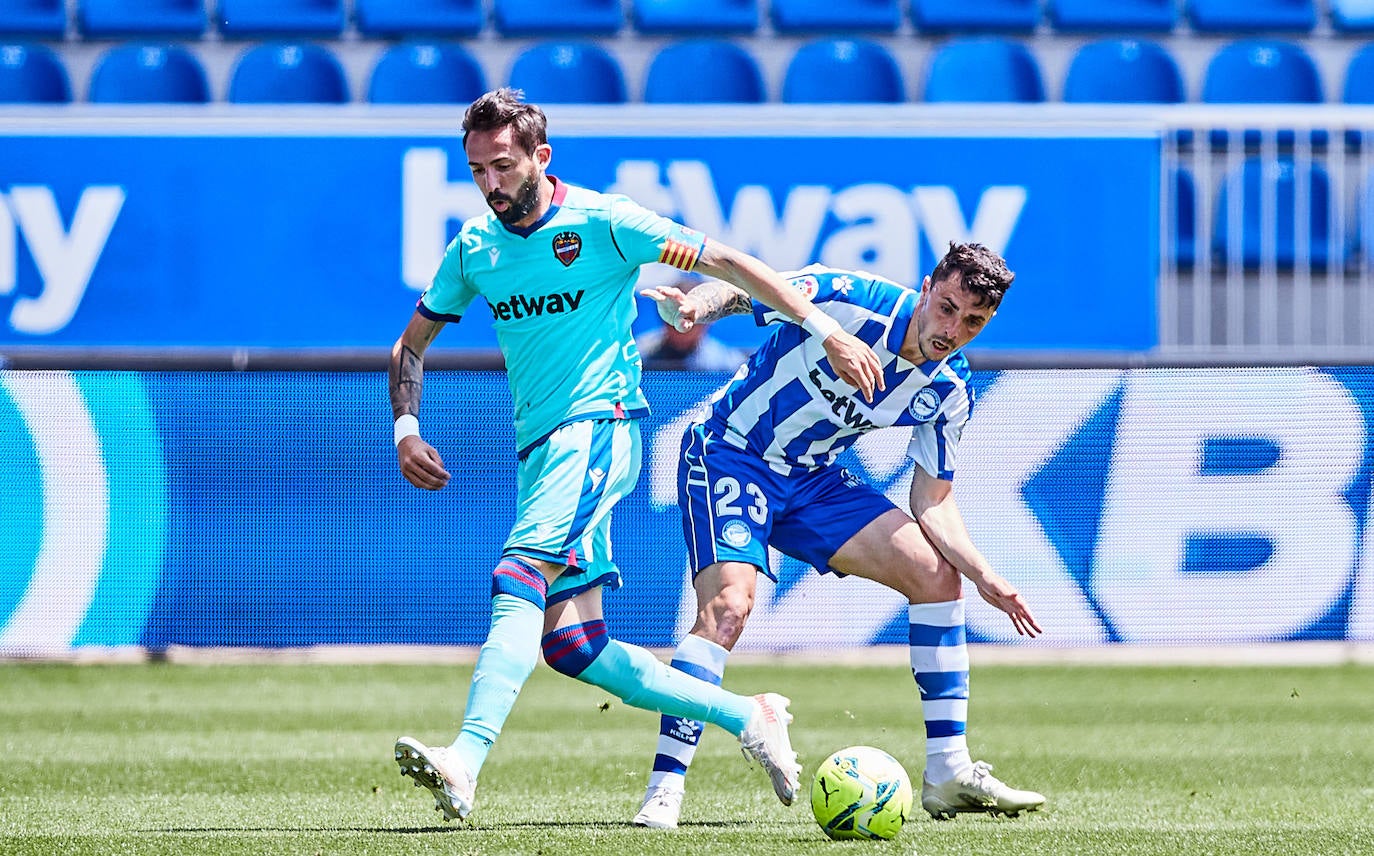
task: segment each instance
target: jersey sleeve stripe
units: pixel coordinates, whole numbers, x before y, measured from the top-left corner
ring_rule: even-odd
[[[660,252],[659,262],[668,264],[680,270],[689,271],[695,266],[700,256],[702,247],[689,245],[674,238],[668,238]]]
[[[416,309],[418,313],[429,320],[450,323],[455,323],[461,320],[461,315],[448,314],[436,312],[428,307],[421,298],[416,304]]]

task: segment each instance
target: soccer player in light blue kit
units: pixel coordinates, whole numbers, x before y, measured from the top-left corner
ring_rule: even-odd
[[[475,667],[461,731],[451,746],[428,746],[408,736],[398,739],[394,754],[402,772],[430,790],[445,820],[465,819],[473,808],[477,776],[541,650],[551,668],[615,694],[629,705],[710,722],[738,736],[745,753],[766,768],[780,801],[791,804],[801,771],[788,739],[788,699],[774,693],[743,697],[670,668],[642,649],[610,639],[603,619],[601,590],[621,585],[609,544],[611,509],[637,480],[642,453],[638,419],[649,411],[640,387],[640,360],[630,331],[635,312],[634,287],[640,265],[661,262],[728,280],[825,340],[826,353],[848,380],[871,395],[882,382],[875,353],[800,296],[764,263],[650,212],[624,197],[602,194],[564,183],[546,172],[551,156],[544,113],[508,88],[482,95],[465,112],[463,145],[474,178],[492,212],[465,222],[392,352],[389,383],[398,460],[403,476],[420,489],[440,490],[450,478],[436,449],[421,439],[418,422],[424,353],[445,324],[458,321],[478,295],[488,302],[508,372],[519,464],[516,519],[493,575],[491,625]]]
[[[1001,257],[979,244],[953,244],[918,292],[869,274],[812,266],[789,277],[796,289],[875,350],[883,365],[885,391],[866,402],[839,376],[814,337],[793,325],[780,325],[714,400],[709,416],[686,432],[679,469],[679,500],[698,606],[697,622],[675,651],[671,665],[717,684],[753,606],[757,573],[769,574],[768,545],[826,572],[870,578],[907,596],[911,666],[924,710],[926,759],[921,805],[938,819],[964,812],[1016,813],[1039,808],[1046,799],[1038,793],[1013,789],[991,775],[990,764],[970,758],[965,735],[969,681],[961,575],[971,581],[985,600],[1007,614],[1022,635],[1035,636],[1041,629],[1019,593],[993,569],[972,543],[951,490],[960,436],[972,409],[969,366],[961,351],[993,316],[1013,278]],[[676,828],[701,725],[665,715],[645,800],[633,823],[656,828]],[[908,455],[915,461],[908,513],[832,462],[867,431],[890,426],[911,427]],[[671,287],[649,290],[666,322],[682,327],[752,311],[761,325],[780,317],[726,282],[698,286],[686,295]]]

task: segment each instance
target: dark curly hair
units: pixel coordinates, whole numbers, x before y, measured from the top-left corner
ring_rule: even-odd
[[[962,287],[980,298],[981,303],[996,310],[1016,275],[1009,270],[1004,259],[997,253],[978,243],[958,243],[951,241],[947,252],[937,265],[931,275],[932,282],[942,282],[958,272]]]
[[[523,91],[505,87],[486,93],[473,102],[465,112],[462,124],[464,149],[468,134],[474,131],[491,131],[510,126],[513,132],[513,139],[526,153],[533,153],[536,148],[547,143],[547,120],[543,110],[536,105],[525,102]]]

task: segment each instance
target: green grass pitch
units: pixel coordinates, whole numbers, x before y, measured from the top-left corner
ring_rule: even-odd
[[[974,668],[970,734],[975,756],[988,759],[1008,782],[1047,793],[1048,810],[1016,819],[965,816],[938,824],[918,812],[894,842],[829,842],[814,823],[804,798],[788,810],[776,802],[762,772],[744,763],[731,736],[708,731],[692,773],[683,826],[675,833],[636,829],[628,824],[642,794],[657,732],[657,716],[630,708],[539,666],[483,772],[473,826],[442,825],[427,795],[399,776],[391,757],[392,740],[404,732],[434,744],[450,739],[458,727],[470,666],[170,665],[89,666],[0,664],[0,852],[9,856],[60,854],[305,854],[530,854],[534,856],[665,854],[919,853],[923,856],[1109,856],[1113,854],[1301,856],[1374,853],[1374,668],[1366,666],[1274,667],[991,666]],[[914,684],[902,666],[858,667],[784,661],[731,665],[726,684],[741,691],[777,690],[793,697],[793,738],[809,775],[829,752],[847,745],[874,744],[896,755],[919,781],[922,761],[921,719]]]

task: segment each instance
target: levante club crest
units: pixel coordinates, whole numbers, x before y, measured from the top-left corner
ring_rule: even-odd
[[[566,267],[571,265],[579,255],[582,247],[582,240],[576,232],[565,231],[557,234],[552,241],[552,249],[557,259]]]

